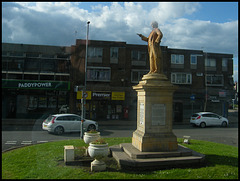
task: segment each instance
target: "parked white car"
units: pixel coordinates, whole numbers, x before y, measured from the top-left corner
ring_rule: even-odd
[[[207,126],[220,126],[227,127],[229,123],[228,119],[224,117],[223,117],[211,112],[201,112],[193,114],[191,118],[190,119],[190,124],[194,125],[199,126],[202,128],[206,127]]]
[[[81,120],[82,120],[80,116],[75,114],[56,114],[54,115],[50,115],[47,119],[46,118],[42,124],[42,129],[47,131],[50,133],[54,133],[59,135],[68,132],[80,132],[81,124]],[[84,119],[83,124],[83,130],[86,131],[94,130],[98,130],[98,124],[96,121]]]

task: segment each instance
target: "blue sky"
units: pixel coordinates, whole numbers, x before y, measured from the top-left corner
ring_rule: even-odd
[[[219,23],[223,23],[229,21],[238,20],[238,3],[236,2],[200,2],[201,7],[200,8],[192,17],[194,18],[192,19],[196,19],[208,21],[208,20],[214,22]]]
[[[147,36],[151,30],[150,23],[155,20],[159,23],[159,27],[164,34],[161,45],[171,48],[195,49],[207,52],[234,54],[234,80],[238,82],[238,2],[142,2],[48,2],[2,2],[2,42],[67,46],[75,44],[76,38],[85,39],[86,35],[86,22],[90,21],[89,39],[111,41],[123,41],[129,44],[147,44],[141,40],[135,33],[140,33]]]

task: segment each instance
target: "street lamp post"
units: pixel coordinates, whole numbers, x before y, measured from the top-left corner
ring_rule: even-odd
[[[206,51],[206,55],[205,59],[207,60],[204,61],[205,67],[205,101],[204,108],[204,112],[206,112],[207,104],[208,97],[208,93],[207,90],[208,92],[207,87],[207,81],[206,68],[206,61],[208,61],[207,58],[207,53]]]
[[[207,78],[206,74],[207,70],[206,66],[207,56],[207,52],[202,52],[205,54],[204,59],[205,74],[205,81],[204,79],[205,83],[205,95],[204,110],[205,113],[207,106],[207,93],[208,95],[207,90]],[[202,47],[200,48],[204,49],[204,47]]]
[[[86,97],[85,98],[86,93],[85,95],[86,89],[86,84],[87,80],[86,82],[87,76],[87,65],[88,49],[88,41],[89,27],[90,21],[88,21],[87,24],[86,39],[86,46],[85,61],[85,69],[84,74],[85,72],[84,86],[82,92],[82,101],[81,99],[82,105],[82,110],[81,117],[82,115],[81,126],[81,132],[80,136],[82,140],[83,138],[83,122],[85,117],[86,109],[85,111]]]

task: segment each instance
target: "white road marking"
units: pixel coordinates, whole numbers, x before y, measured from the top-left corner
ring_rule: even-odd
[[[16,144],[18,142],[16,141],[8,141],[4,144]]]
[[[17,143],[17,141],[6,141],[5,145],[6,144],[11,145],[16,145]],[[33,141],[22,141],[21,144],[25,145],[30,144],[32,144]],[[47,141],[37,141],[37,143],[45,143],[49,141]]]
[[[21,145],[22,144],[32,144],[32,141],[22,141]]]
[[[37,143],[45,143],[49,141],[47,141],[37,141]]]

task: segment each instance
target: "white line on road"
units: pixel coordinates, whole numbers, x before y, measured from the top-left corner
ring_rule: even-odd
[[[49,141],[47,141],[37,141],[37,143],[45,143]]]
[[[8,141],[4,144],[16,144],[18,142],[16,141]]]
[[[22,141],[21,145],[22,144],[32,144],[32,141]]]

